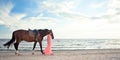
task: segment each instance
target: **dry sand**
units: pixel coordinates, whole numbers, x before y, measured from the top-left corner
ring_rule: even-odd
[[[54,55],[47,55],[49,56],[43,55],[39,52],[41,51],[35,51],[35,56],[34,54],[33,56],[31,51],[21,51],[22,55],[19,56],[15,55],[14,51],[0,51],[0,60],[120,60],[120,49],[90,49],[88,50],[76,50],[68,51],[70,50],[60,51],[53,51],[54,53]]]

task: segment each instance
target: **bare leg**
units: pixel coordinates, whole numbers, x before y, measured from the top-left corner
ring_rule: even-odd
[[[38,42],[34,42],[34,44],[32,53],[34,56],[34,50],[36,46],[36,43]]]

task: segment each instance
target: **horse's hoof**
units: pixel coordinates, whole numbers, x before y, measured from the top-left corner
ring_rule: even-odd
[[[15,55],[19,54],[15,52]]]
[[[45,55],[43,52],[42,55]]]
[[[15,54],[15,55],[20,56],[20,54],[16,53]]]
[[[15,53],[15,55],[20,56],[22,54],[18,53]]]
[[[31,54],[34,55],[34,53]]]
[[[21,54],[18,54],[19,57]]]

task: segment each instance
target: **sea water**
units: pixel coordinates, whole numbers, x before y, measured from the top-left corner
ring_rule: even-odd
[[[73,50],[88,49],[120,49],[120,39],[53,39],[52,42],[52,50]],[[19,45],[19,50],[32,50],[33,46],[33,44],[35,43],[31,42],[22,41]],[[8,47],[5,47],[2,45],[11,39],[0,39],[0,48],[1,52],[3,50],[15,50],[14,47],[14,46],[12,43],[9,49],[6,48]],[[47,45],[47,40],[45,39],[42,41],[43,51],[44,49]],[[40,50],[40,47],[38,42],[35,49],[36,50]]]

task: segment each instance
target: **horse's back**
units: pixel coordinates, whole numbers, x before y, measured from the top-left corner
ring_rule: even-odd
[[[26,30],[21,29],[19,30],[14,31],[14,34],[17,35],[24,35],[28,34],[28,31]]]
[[[20,30],[16,30],[13,32],[27,32],[29,30],[18,29]]]
[[[14,31],[14,35],[19,38],[19,39],[24,40],[28,42],[31,42],[35,40],[35,38],[30,36],[29,33],[29,32],[30,31],[21,29],[19,30]]]

